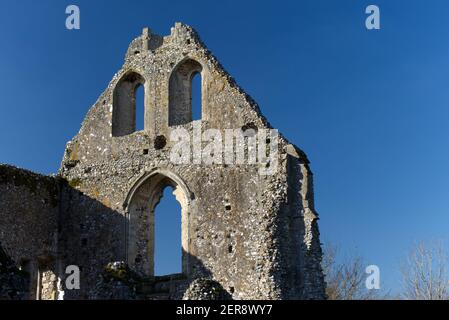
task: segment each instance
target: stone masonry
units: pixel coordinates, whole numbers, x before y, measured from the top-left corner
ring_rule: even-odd
[[[0,165],[0,247],[17,268],[11,277],[27,274],[29,290],[26,294],[15,294],[14,282],[4,274],[0,277],[0,286],[9,285],[10,296],[32,299],[102,299],[106,298],[141,299],[200,299],[207,297],[242,299],[325,299],[325,284],[320,264],[322,255],[313,196],[312,176],[306,154],[279,134],[276,161],[262,164],[265,169],[272,166],[272,174],[260,174],[261,163],[174,163],[171,158],[176,142],[171,137],[175,129],[190,133],[213,129],[225,136],[224,130],[231,129],[257,134],[272,127],[261,113],[257,104],[239,87],[205,46],[191,27],[177,22],[168,36],[153,35],[148,27],[129,45],[123,65],[89,111],[79,132],[67,145],[58,175],[46,177],[7,165]],[[165,187],[171,187],[181,206],[182,273],[158,277],[154,274],[154,212]],[[193,75],[201,75],[201,119],[192,121],[191,84]],[[80,289],[68,290],[65,286],[65,268],[70,265],[80,266]],[[142,85],[144,91],[144,130],[136,131],[136,89]],[[249,140],[243,139],[235,144],[250,148]],[[203,147],[204,142],[193,141],[192,145]],[[271,146],[272,141],[267,137],[265,143]]]

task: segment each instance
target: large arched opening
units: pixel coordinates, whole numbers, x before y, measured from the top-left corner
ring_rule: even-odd
[[[155,259],[157,259],[156,253],[163,256],[164,252],[156,252],[155,242],[157,229],[155,211],[166,189],[171,189],[180,207],[180,218],[181,224],[180,228],[181,232],[180,239],[181,245],[179,249],[180,253],[181,261],[179,261],[181,273],[186,276],[190,273],[189,250],[189,221],[190,193],[181,179],[171,173],[161,170],[157,170],[140,178],[130,192],[126,202],[127,222],[126,235],[127,241],[127,261],[130,267],[140,274],[148,276],[155,276]],[[179,219],[175,219],[174,223],[179,223]],[[164,275],[159,273],[158,276]]]

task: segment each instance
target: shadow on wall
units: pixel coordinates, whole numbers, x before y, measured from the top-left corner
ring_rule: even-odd
[[[59,270],[64,270],[69,265],[77,265],[80,269],[80,290],[64,290],[64,299],[180,299],[184,298],[195,299],[207,299],[211,297],[218,299],[230,299],[231,295],[223,289],[220,284],[212,280],[212,272],[204,266],[201,260],[185,251],[182,252],[183,260],[189,261],[189,274],[179,274],[151,277],[131,268],[126,264],[128,241],[128,220],[123,214],[108,207],[99,201],[90,197],[65,183],[61,197],[62,201],[60,221],[59,244],[63,266]],[[64,285],[66,274],[59,271],[58,276]]]
[[[64,299],[137,299],[141,300],[178,299],[186,298],[191,299],[230,299],[231,295],[223,289],[221,285],[212,279],[212,272],[206,268],[200,259],[186,252],[182,252],[182,256],[188,256],[190,274],[175,274],[162,276],[150,277],[130,268],[125,262],[127,260],[126,255],[128,221],[122,214],[107,207],[97,200],[86,195],[67,185],[62,195],[64,200],[62,208],[59,243],[64,254],[61,258],[65,267],[69,265],[76,265],[80,267],[80,290],[64,290]],[[60,278],[65,280],[66,274],[57,274]]]
[[[17,268],[14,262],[5,252],[0,243],[0,300],[19,300],[28,299],[29,297],[28,293],[29,289],[29,274],[25,271],[21,270]]]
[[[0,201],[0,243],[7,245],[0,249],[0,299],[40,299],[44,300],[63,299],[183,299],[230,299],[231,295],[223,289],[220,284],[212,280],[212,272],[205,267],[200,259],[185,252],[190,263],[189,274],[178,274],[156,277],[147,277],[139,275],[122,262],[116,261],[126,261],[127,230],[127,221],[123,214],[108,207],[76,189],[77,181],[68,181],[58,178],[52,178],[55,185],[57,203],[43,201],[49,194],[40,190],[39,181],[44,178],[47,185],[50,179],[18,168],[6,174],[16,177],[20,174],[34,179],[39,182],[30,186],[12,179],[0,179],[0,190],[2,194]],[[66,274],[66,268],[71,265],[78,266],[80,271],[80,284],[79,289],[68,290],[66,283],[73,284],[73,273]],[[33,209],[43,213],[40,219],[49,219],[41,222],[42,226],[52,225],[46,229],[42,229],[35,224],[21,217],[34,213]],[[45,243],[54,249],[43,253],[36,250]],[[12,192],[20,195],[20,201],[11,202]],[[14,205],[14,214],[20,218],[11,219],[10,205]],[[40,239],[35,239],[37,234],[47,233]],[[58,222],[54,224],[46,223],[53,220]],[[53,239],[51,244],[47,244],[48,239]]]
[[[103,300],[107,299],[118,300],[124,299],[141,300],[179,300],[183,299],[192,300],[232,300],[232,295],[223,288],[220,283],[212,279],[212,273],[204,267],[200,260],[191,255],[190,258],[194,262],[197,270],[202,270],[194,276],[190,276],[183,274],[174,274],[162,276],[148,277],[140,275],[133,270],[129,268],[127,264],[123,262],[117,262],[109,263],[103,271],[99,278],[93,299],[99,299]]]

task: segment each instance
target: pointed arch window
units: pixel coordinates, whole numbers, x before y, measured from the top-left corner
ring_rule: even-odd
[[[170,77],[169,84],[169,126],[182,125],[190,122],[193,120],[200,120],[202,116],[203,86],[202,83],[204,80],[202,74],[203,69],[200,63],[191,59],[187,59],[178,65],[173,71]]]
[[[112,133],[113,136],[122,136],[130,134],[138,130],[143,130],[144,126],[143,121],[144,114],[145,87],[144,89],[145,82],[144,78],[139,74],[135,72],[129,72],[122,77],[117,84],[114,90],[113,97]],[[142,91],[137,95],[138,91]],[[140,106],[136,106],[138,102]]]

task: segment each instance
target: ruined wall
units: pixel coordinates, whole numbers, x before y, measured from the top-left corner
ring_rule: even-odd
[[[61,262],[63,266],[74,265],[79,266],[81,284],[79,290],[65,290],[63,299],[85,299],[92,298],[99,276],[109,262],[125,260],[124,249],[124,229],[125,225],[123,216],[100,201],[75,189],[80,186],[82,180],[72,180],[64,184],[61,190],[61,197],[59,243],[61,250]],[[63,280],[66,275],[62,275]]]
[[[196,130],[217,129],[224,135],[224,130],[252,128],[256,131],[270,128],[255,102],[234,82],[190,27],[177,23],[169,36],[154,35],[147,29],[131,43],[126,55],[124,64],[87,115],[80,131],[68,144],[59,174],[69,181],[70,186],[82,192],[85,200],[73,198],[64,202],[68,205],[64,217],[69,221],[64,232],[70,259],[84,266],[83,274],[89,279],[95,279],[100,271],[98,267],[106,261],[125,259],[137,271],[151,277],[151,245],[150,233],[154,193],[160,191],[161,186],[155,186],[156,173],[169,177],[166,185],[180,185],[186,200],[183,216],[183,237],[187,237],[187,244],[184,248],[183,271],[188,280],[200,277],[211,277],[236,299],[324,298],[324,284],[320,267],[321,252],[311,189],[311,175],[305,155],[281,136],[279,143],[279,162],[273,175],[259,175],[259,165],[250,164],[236,165],[217,164],[205,165],[199,163],[175,164],[169,159],[174,143],[169,140],[173,129],[185,128],[190,134]],[[189,86],[188,80],[197,72],[202,76],[202,120],[192,121],[185,89]],[[145,90],[145,130],[134,133],[133,92],[138,85],[143,85]],[[82,240],[81,251],[75,243]],[[90,288],[86,288],[84,294],[89,295]],[[76,238],[81,234],[85,234],[81,240]],[[105,242],[108,250],[101,249]]]
[[[0,245],[16,265],[30,274],[29,298],[52,299],[138,298],[151,299],[176,299],[201,296],[214,288],[220,288],[220,296],[237,299],[321,299],[325,297],[317,216],[314,206],[312,176],[306,155],[282,136],[262,136],[263,131],[271,128],[256,104],[231,78],[190,27],[177,23],[168,36],[153,35],[148,28],[130,44],[124,64],[88,113],[79,132],[66,146],[58,177],[46,177],[8,166],[0,165]],[[161,197],[163,188],[171,186],[181,206],[182,236],[182,274],[154,277],[154,211]],[[237,158],[237,149],[247,150],[246,163],[215,161],[205,164],[200,160],[215,153],[216,149],[206,149],[211,139],[203,134],[209,128],[225,137],[229,129],[248,133],[247,139],[233,139],[234,151],[220,150],[218,159]],[[182,128],[187,135],[194,156],[191,162],[175,163],[171,157],[177,149],[177,141],[172,139],[172,133]],[[201,75],[202,111],[200,120],[192,121],[191,80],[196,73]],[[78,265],[81,272],[81,286],[79,290],[64,290],[61,284],[65,278],[64,270],[67,265]],[[144,130],[136,131],[136,89],[143,85],[145,92]],[[276,156],[265,162],[250,162],[249,152],[257,147],[250,140],[257,137],[265,149],[257,158],[263,158],[277,150]]]
[[[30,275],[30,298],[36,298],[39,294],[38,283],[43,284],[47,282],[38,280],[39,270],[44,270],[48,264],[54,267],[54,262],[58,254],[58,245],[57,241],[58,229],[59,201],[59,183],[57,179],[36,174],[7,165],[0,165],[0,245],[16,266]],[[53,291],[50,295],[56,295]]]

